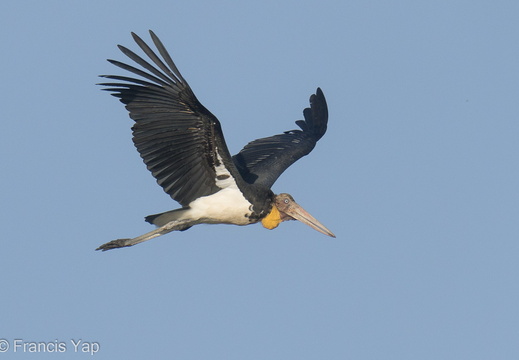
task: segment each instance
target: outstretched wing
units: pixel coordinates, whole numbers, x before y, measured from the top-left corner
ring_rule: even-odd
[[[326,101],[323,93],[320,88],[317,88],[316,93],[310,96],[310,108],[305,108],[303,112],[305,120],[299,120],[295,123],[303,130],[293,130],[277,135],[265,138],[255,140],[249,143],[237,154],[233,156],[233,160],[245,181],[251,184],[260,184],[271,187],[280,175],[291,165],[297,160],[311,152],[317,141],[326,133],[328,118],[328,113]]]
[[[102,90],[110,91],[125,104],[130,116],[135,122],[133,128],[133,141],[143,160],[159,184],[173,199],[186,206],[194,199],[213,194],[232,183],[224,180],[239,175],[232,161],[223,136],[219,121],[198,101],[188,84],[180,73],[158,37],[150,30],[151,37],[162,58],[161,60],[144,41],[132,32],[134,40],[154,64],[149,63],[138,55],[123,46],[119,46],[120,50],[132,60],[141,66],[144,70],[113,60],[108,61],[121,68],[137,75],[143,79],[112,75],[101,76],[120,82],[99,84],[108,87]]]

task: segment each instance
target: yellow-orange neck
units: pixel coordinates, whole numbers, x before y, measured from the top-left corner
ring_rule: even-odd
[[[280,213],[276,206],[274,204],[269,214],[261,220],[263,226],[268,229],[273,229],[275,228],[282,222]]]

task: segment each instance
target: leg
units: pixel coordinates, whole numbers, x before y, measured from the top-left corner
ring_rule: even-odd
[[[172,231],[178,230],[180,231],[185,230],[195,224],[192,220],[174,220],[154,230],[140,236],[134,238],[122,239],[113,240],[98,247],[96,250],[100,250],[105,251],[117,248],[124,247],[128,247],[154,238],[168,233]]]

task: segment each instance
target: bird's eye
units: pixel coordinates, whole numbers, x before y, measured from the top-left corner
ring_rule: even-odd
[[[288,198],[287,200],[286,198],[284,201],[285,204],[288,204],[289,202]]]

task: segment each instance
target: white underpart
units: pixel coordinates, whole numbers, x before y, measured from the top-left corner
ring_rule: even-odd
[[[211,195],[201,197],[191,202],[189,205],[190,210],[186,213],[186,217],[194,219],[200,219],[207,223],[226,223],[240,225],[244,225],[249,224],[249,219],[244,214],[251,215],[251,204],[243,195],[237,185],[235,180],[224,164],[220,154],[216,150],[217,158],[220,164],[215,169],[217,177],[227,176],[225,179],[220,180],[217,178],[215,180],[216,184],[221,190]]]

